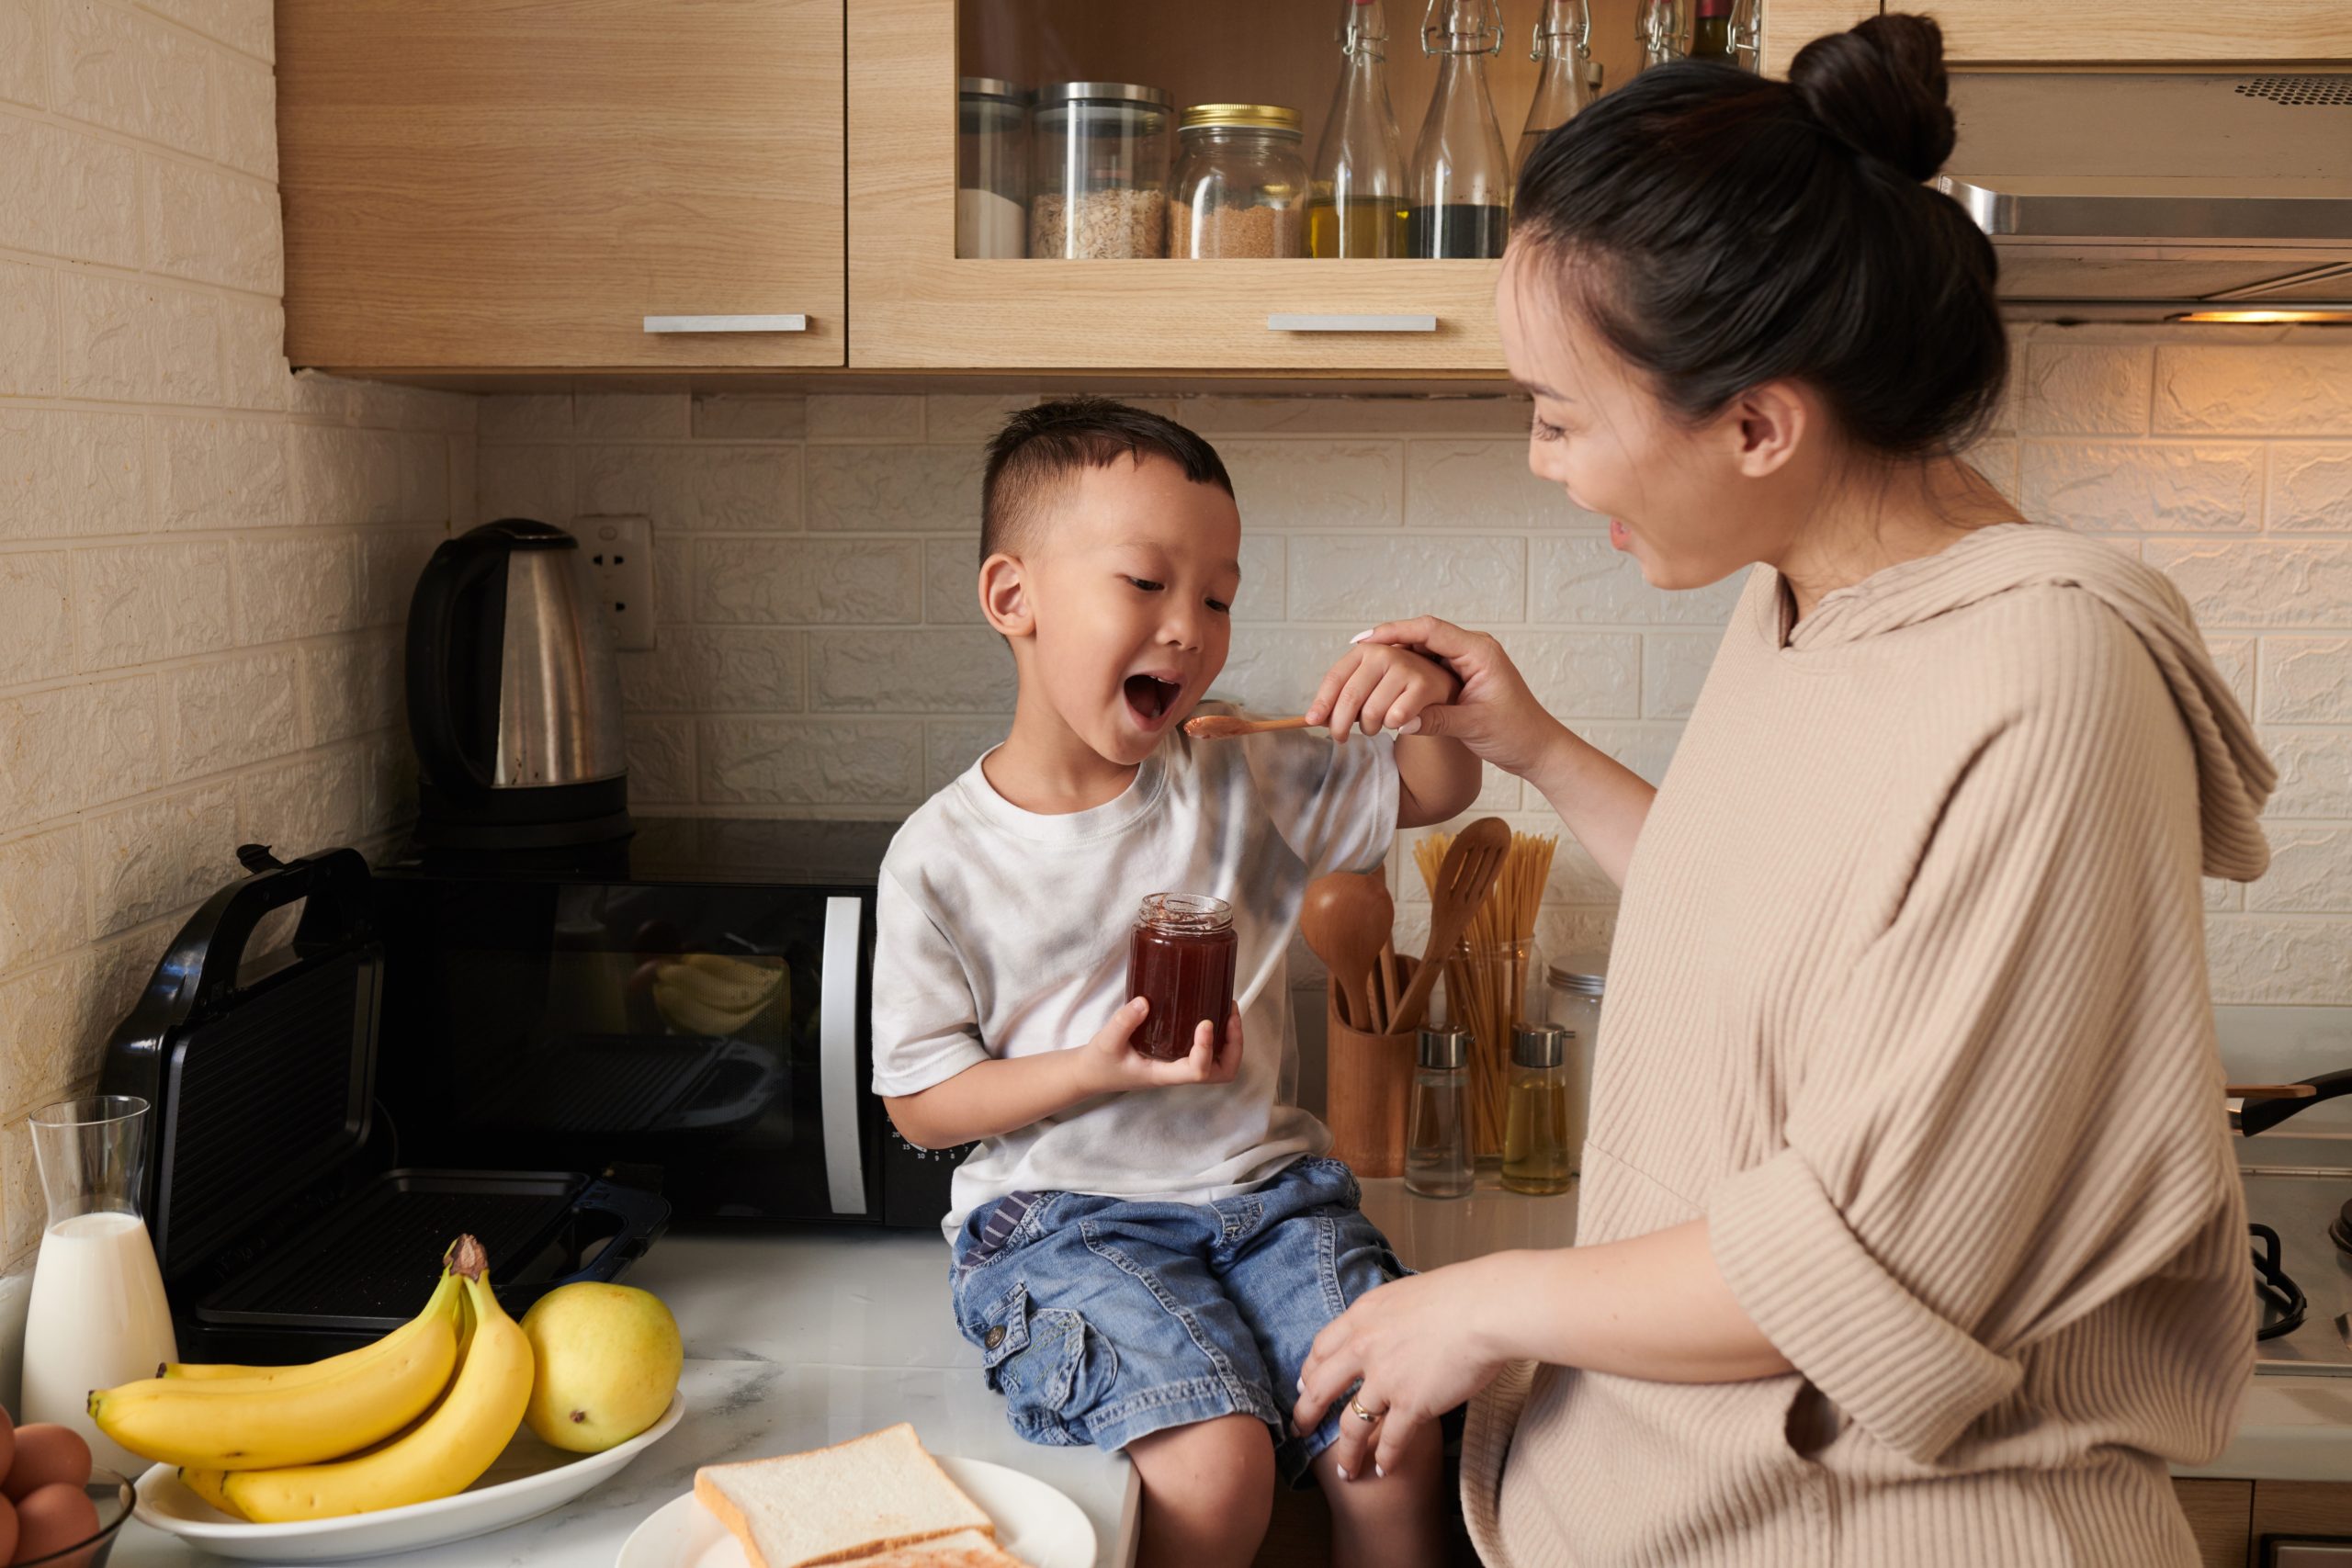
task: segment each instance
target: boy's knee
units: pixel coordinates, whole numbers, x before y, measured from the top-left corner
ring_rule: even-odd
[[[1271,1512],[1276,1472],[1273,1446],[1266,1426],[1251,1416],[1228,1416],[1163,1430],[1131,1443],[1127,1450],[1150,1492],[1184,1498],[1187,1506],[1229,1517],[1239,1526],[1255,1517],[1261,1530]]]

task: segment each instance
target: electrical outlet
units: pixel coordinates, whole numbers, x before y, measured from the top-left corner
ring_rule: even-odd
[[[656,647],[654,584],[650,519],[639,515],[577,517],[571,529],[581,543],[617,650],[647,650]]]

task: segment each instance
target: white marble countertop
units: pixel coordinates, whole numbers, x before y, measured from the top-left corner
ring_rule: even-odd
[[[694,1471],[704,1463],[763,1457],[837,1442],[898,1421],[910,1420],[932,1450],[1003,1463],[1059,1487],[1089,1515],[1100,1542],[1097,1568],[1127,1568],[1134,1557],[1139,1496],[1131,1468],[1120,1455],[1030,1445],[1013,1434],[980,1376],[978,1352],[960,1337],[948,1305],[946,1248],[935,1232],[806,1228],[777,1235],[669,1235],[627,1278],[662,1297],[678,1318],[685,1342],[684,1420],[622,1472],[578,1500],[537,1519],[443,1548],[372,1560],[396,1568],[610,1568],[630,1529],[662,1504],[691,1489]],[[1365,1182],[1365,1207],[1408,1264],[1422,1269],[1510,1247],[1563,1244],[1573,1236],[1574,1196],[1537,1200],[1493,1190],[1453,1201],[1419,1200],[1393,1180]],[[119,1540],[110,1568],[181,1568],[220,1560],[133,1520]]]
[[[1129,1465],[1117,1454],[1030,1445],[1014,1436],[980,1376],[978,1352],[959,1337],[948,1306],[945,1247],[935,1233],[812,1228],[769,1235],[664,1237],[628,1278],[670,1303],[684,1334],[686,1418],[620,1474],[564,1508],[505,1530],[435,1550],[376,1560],[394,1568],[610,1568],[627,1534],[657,1507],[690,1489],[695,1467],[822,1446],[906,1419],[933,1450],[1007,1464],[1061,1488],[1089,1515],[1101,1543],[1096,1568],[1128,1568],[1134,1555],[1139,1495]],[[2334,1481],[2352,1473],[2352,1379],[2263,1377],[2252,1387],[2237,1438],[2211,1465],[2180,1468],[2182,1475]],[[1365,1207],[1408,1265],[1422,1269],[1509,1247],[1566,1245],[1574,1235],[1575,1196],[1532,1199],[1487,1189],[1455,1201],[1418,1199],[1392,1180],[1364,1182]],[[219,1561],[133,1520],[118,1542],[112,1568],[179,1568]]]

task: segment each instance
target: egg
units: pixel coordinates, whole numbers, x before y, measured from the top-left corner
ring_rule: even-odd
[[[53,1483],[35,1490],[16,1506],[18,1536],[10,1562],[27,1562],[77,1545],[98,1532],[98,1512],[81,1483]]]
[[[32,1492],[50,1484],[67,1483],[78,1488],[86,1483],[92,1472],[92,1456],[87,1442],[74,1429],[50,1423],[33,1423],[15,1429],[14,1458],[0,1491],[9,1502],[22,1504]]]

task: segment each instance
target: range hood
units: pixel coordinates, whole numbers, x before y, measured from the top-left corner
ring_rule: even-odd
[[[1996,244],[2005,311],[2018,320],[2295,319],[2303,312],[2352,321],[2352,72],[2295,74],[2078,70],[1955,73],[1950,85],[1959,124],[1957,148],[1937,186],[1962,202]]]

